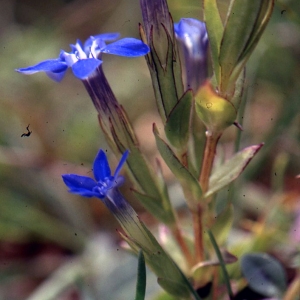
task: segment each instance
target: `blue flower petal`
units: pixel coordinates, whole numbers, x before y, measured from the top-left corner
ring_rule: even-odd
[[[105,153],[101,148],[94,161],[93,168],[94,175],[96,180],[99,181],[104,181],[104,179],[109,177],[111,176],[111,172],[107,158]]]
[[[103,53],[112,54],[122,56],[131,57],[135,57],[142,56],[146,54],[150,51],[149,47],[141,41],[137,39],[133,38],[125,38],[120,40],[119,40],[108,45],[101,49],[102,54]]]
[[[49,72],[47,71],[46,73],[48,77],[57,82],[60,82],[63,78],[65,75],[66,71],[58,73],[53,72]]]
[[[84,50],[86,51],[91,47],[94,40],[98,40],[99,39],[105,41],[113,41],[117,39],[120,35],[119,33],[104,33],[106,34],[101,34],[93,36],[92,36],[85,41],[84,46]]]
[[[16,69],[16,71],[21,73],[28,74],[34,74],[34,73],[43,71],[44,72],[51,72],[58,73],[65,72],[68,67],[66,63],[60,59],[50,59],[41,62],[33,66],[32,66],[25,68]]]
[[[127,149],[123,154],[121,159],[115,171],[114,175],[115,179],[117,179],[119,175],[121,169],[126,161],[129,154],[129,152]]]
[[[68,187],[70,192],[82,195],[83,196],[91,197],[93,196],[97,196],[98,194],[93,191],[93,190],[95,186],[96,188],[97,184],[91,177],[82,176],[74,174],[66,174],[62,176],[64,182]]]
[[[79,60],[71,66],[74,75],[78,78],[81,79],[85,79],[94,72],[97,68],[102,62],[101,60],[93,58],[88,58],[90,59],[83,59]]]

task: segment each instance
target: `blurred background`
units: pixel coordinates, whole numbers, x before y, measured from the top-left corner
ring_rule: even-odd
[[[137,24],[142,21],[138,0],[51,0],[47,1],[27,0],[0,0],[0,7],[0,300],[42,299],[133,299],[137,261],[119,248],[120,239],[116,232],[117,224],[101,202],[96,199],[88,199],[69,194],[61,179],[61,174],[72,173],[86,175],[91,174],[91,165],[99,148],[108,149],[98,124],[96,112],[81,82],[69,72],[61,83],[55,83],[42,73],[29,76],[18,74],[13,69],[29,66],[49,58],[57,58],[60,49],[69,50],[69,45],[79,38],[83,41],[91,35],[108,32],[120,32],[121,36],[139,37]],[[289,260],[300,243],[300,112],[300,10],[298,0],[277,1],[272,18],[263,37],[248,64],[245,98],[245,112],[241,117],[244,129],[241,138],[241,147],[264,142],[264,147],[235,185],[232,201],[235,205],[235,225],[229,240],[229,248],[236,255],[249,251],[267,251],[283,260],[288,269],[293,262]],[[158,155],[152,135],[152,122],[160,123],[156,108],[150,78],[144,58],[130,59],[104,55],[104,70],[118,100],[126,109],[140,139],[141,147],[150,160],[154,160]],[[175,22],[184,17],[202,18],[201,0],[170,0],[169,5]],[[237,132],[236,128],[230,128],[224,136],[218,152],[228,158],[233,152]],[[148,225],[155,225],[155,221],[147,215],[137,201],[128,194],[128,198]],[[155,278],[150,276],[147,289],[149,297],[159,291]],[[220,12],[225,15],[229,1],[219,1]],[[171,186],[176,183],[166,168],[164,172]],[[22,136],[28,125],[31,136]],[[228,197],[224,190],[219,194],[220,199]],[[129,181],[124,188],[125,193],[131,185]],[[112,164],[116,163],[115,157],[110,157]]]

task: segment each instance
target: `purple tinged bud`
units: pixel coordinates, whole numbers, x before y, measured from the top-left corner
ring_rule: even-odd
[[[166,0],[140,0],[140,3],[142,14],[144,26],[148,44],[149,46],[154,48],[163,66],[166,62],[166,58],[168,50],[168,41],[167,34],[173,37],[173,23],[171,18]]]
[[[205,23],[195,19],[189,18],[182,18],[179,23],[174,24],[174,28],[177,40],[178,40],[182,50],[184,58],[185,65],[184,67],[186,75],[186,88],[192,88],[195,93],[203,83],[208,76],[207,71],[207,62],[208,36]]]
[[[171,22],[170,20],[168,6],[166,0],[141,0],[140,2],[142,13],[145,29],[148,41],[149,44],[150,42],[151,27],[153,27],[153,31],[158,35],[164,34],[164,30],[161,24],[168,30],[170,35],[172,32]]]

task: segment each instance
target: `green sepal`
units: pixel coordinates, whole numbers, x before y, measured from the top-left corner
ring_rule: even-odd
[[[215,78],[218,86],[220,85],[220,81],[221,71],[219,63],[219,59],[220,47],[223,34],[223,24],[219,12],[217,5],[217,0],[203,0],[204,12],[204,18],[209,38],[212,60]]]
[[[261,148],[263,146],[263,142],[262,144],[250,146],[240,151],[222,165],[215,169],[210,177],[209,182],[209,187],[208,191],[204,194],[205,197],[209,197],[219,190],[226,186],[237,178],[243,171],[251,160]]]
[[[166,64],[162,64],[156,51],[152,40],[151,48],[154,70],[149,69],[151,73],[153,71],[157,81],[157,85],[153,86],[155,90],[155,95],[160,94],[162,103],[159,106],[159,108],[163,109],[163,113],[161,110],[160,113],[164,123],[167,117],[170,113],[178,101],[178,97],[176,87],[176,83],[175,78],[173,72],[173,64],[174,44],[168,32],[166,30],[166,34],[168,39],[168,50],[166,54]],[[153,81],[153,75],[152,78]]]
[[[221,78],[220,93],[224,95],[232,89],[234,83],[247,60],[257,44],[268,22],[272,12],[274,4],[274,0],[257,1],[249,0],[234,0],[231,5],[228,13],[220,48],[219,63],[221,67]]]
[[[139,199],[141,199],[142,195],[147,195],[142,199],[148,201],[142,201],[146,209],[151,209],[151,211],[149,210],[157,219],[166,224],[169,224],[175,220],[174,213],[171,208],[170,200],[166,191],[161,188],[156,176],[138,147],[137,142],[134,138],[131,127],[130,127],[124,114],[120,114],[123,128],[117,132],[111,123],[111,133],[114,144],[114,148],[117,148],[119,153],[124,153],[128,148],[130,154],[126,161],[130,176],[134,183],[142,190],[139,194]],[[155,206],[151,204],[151,202],[155,202]]]
[[[131,190],[139,201],[147,210],[149,212],[153,215],[159,220],[163,222],[164,224],[169,225],[174,224],[175,220],[173,209],[170,203],[169,198],[165,197],[162,195],[161,201],[159,203],[156,199],[142,193],[136,190],[132,189]]]
[[[156,125],[154,123],[153,130],[156,141],[157,147],[162,157],[172,172],[176,177],[179,181],[183,189],[184,194],[189,207],[193,210],[197,205],[202,196],[202,191],[200,186],[197,180],[189,171],[179,160],[174,153],[171,148],[159,135]]]
[[[142,250],[140,250],[138,256],[138,271],[137,278],[136,291],[135,300],[143,300],[145,299],[146,287],[146,271],[144,255]]]
[[[195,106],[196,112],[198,116],[202,121],[205,125],[207,129],[210,133],[220,133],[224,131],[228,127],[233,124],[235,120],[237,115],[237,111],[231,102],[217,94],[214,89],[210,82],[211,81],[206,81],[197,92],[195,96]]]
[[[164,250],[149,230],[139,219],[134,210],[130,217],[127,216],[125,222],[121,220],[120,224],[126,233],[121,235],[124,239],[137,254],[142,249],[147,264],[152,270],[156,274],[157,278],[163,278],[175,284],[173,285],[163,285],[162,287],[169,293],[177,297],[178,293],[177,286],[182,287],[181,294],[183,298],[190,299],[190,295],[193,291],[188,280],[173,260]]]
[[[183,284],[179,284],[169,279],[165,278],[158,278],[157,281],[160,286],[165,290],[167,291],[171,289],[173,290],[173,295],[177,295],[180,298],[190,299],[191,298],[186,298],[189,293],[189,291],[187,287]]]
[[[170,113],[167,118],[166,123],[164,130],[167,137],[169,141],[175,148],[180,149],[186,149],[187,144],[189,137],[190,122],[191,108],[192,104],[193,96],[192,90],[187,90]]]
[[[180,59],[173,28],[172,26],[173,31],[171,35],[162,23],[162,26],[167,44],[166,50],[163,59],[160,59],[162,49],[158,50],[155,46],[161,48],[161,43],[157,45],[153,39],[153,31],[150,37],[150,41],[149,46],[151,50],[145,57],[147,62],[151,77],[158,109],[163,122],[164,124],[166,121],[168,116],[178,101],[178,95],[182,95],[183,91],[183,85],[181,71]],[[140,35],[143,42],[147,44],[148,42],[145,32],[142,26],[140,24]],[[172,17],[170,20],[173,25]]]

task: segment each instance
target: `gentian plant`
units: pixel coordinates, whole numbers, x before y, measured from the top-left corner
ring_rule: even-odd
[[[17,69],[18,73],[29,74],[44,72],[54,81],[61,81],[69,67],[77,79],[81,80],[93,102],[99,117],[99,123],[112,152],[121,159],[113,176],[105,152],[100,150],[93,164],[94,179],[84,176],[72,174],[63,175],[63,180],[71,193],[87,197],[95,197],[101,200],[118,221],[123,230],[120,234],[139,258],[140,264],[146,263],[156,275],[158,283],[165,291],[159,299],[237,299],[241,299],[242,291],[245,286],[265,298],[283,298],[288,300],[293,291],[287,289],[286,275],[279,262],[266,254],[257,253],[236,257],[226,250],[226,241],[233,223],[234,207],[230,200],[217,207],[217,192],[229,185],[238,177],[264,144],[250,145],[236,152],[226,161],[215,161],[218,142],[226,129],[234,124],[240,131],[242,127],[237,117],[244,112],[240,109],[245,79],[245,65],[259,41],[272,13],[274,0],[257,1],[249,0],[231,0],[226,18],[221,19],[216,0],[203,0],[204,21],[184,17],[174,24],[166,0],[140,0],[143,22],[139,27],[141,39],[127,38],[116,40],[119,36],[116,32],[91,36],[83,44],[78,40],[75,45],[71,45],[71,52],[61,51],[58,58],[46,60],[31,67]],[[135,132],[124,109],[118,102],[102,69],[102,53],[130,57],[145,56],[151,77],[158,110],[163,124],[163,134],[153,123],[153,132],[159,153],[181,186],[192,226],[192,230],[184,230],[177,212],[171,203],[168,187],[162,174],[160,163],[154,169],[141,151]],[[126,170],[132,182],[132,193],[150,214],[154,216],[168,234],[168,238],[156,237],[145,225],[119,190],[125,179],[120,174],[123,165],[127,166]],[[139,272],[136,300],[144,299],[145,282],[143,272]],[[238,277],[228,271],[228,265],[242,258]],[[169,240],[175,241],[176,246],[169,248]],[[199,152],[201,144],[205,150]]]

